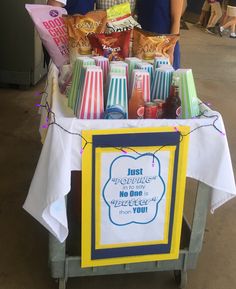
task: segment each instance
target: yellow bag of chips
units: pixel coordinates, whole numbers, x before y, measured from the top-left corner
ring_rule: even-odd
[[[149,32],[143,30],[135,27],[134,32],[133,54],[133,56],[134,56],[144,60],[154,60],[155,57],[166,57],[170,58],[170,56],[168,52],[170,48],[174,47],[179,38],[179,35],[169,34],[162,35]]]
[[[66,24],[68,36],[69,44],[69,49],[70,61],[72,64],[76,60],[77,56],[85,55],[89,55],[93,52],[89,41],[86,35],[93,33],[101,33],[105,32],[107,17],[106,11],[98,10],[89,12],[85,15],[64,15],[63,17]]]

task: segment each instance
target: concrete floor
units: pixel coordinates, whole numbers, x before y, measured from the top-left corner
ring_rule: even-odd
[[[46,230],[22,209],[41,149],[40,139],[37,132],[39,119],[35,105],[40,99],[34,95],[35,91],[42,89],[44,85],[43,81],[35,87],[26,91],[11,89],[0,89],[1,104],[0,109],[0,134],[1,138],[0,147],[0,232],[0,289],[50,289],[57,288],[57,284],[50,277],[50,272],[47,266],[47,258],[48,234]],[[211,102],[214,108],[222,113],[226,128],[234,168],[236,172],[236,123],[235,119],[236,103],[236,40],[208,35],[189,24],[190,30],[183,30],[181,42],[182,50],[182,66],[193,70],[199,97],[204,101]],[[197,267],[194,271],[189,272],[187,289],[229,289],[236,288],[236,215],[235,210],[236,198],[217,210],[213,216],[209,213],[204,243]],[[161,273],[152,273],[69,279],[67,289],[121,288],[125,289],[142,288],[171,289],[176,287],[172,277],[172,272],[165,272]]]

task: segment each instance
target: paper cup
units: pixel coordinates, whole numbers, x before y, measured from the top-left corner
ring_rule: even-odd
[[[180,86],[179,90],[181,102],[182,112],[181,118],[186,119],[198,116],[200,114],[199,103],[199,99],[198,99],[195,85],[193,76],[192,71],[191,69],[179,69],[173,73],[180,78]]]
[[[169,95],[170,91],[171,81],[172,83],[172,78],[174,70],[173,67],[168,67],[170,66],[166,67],[161,67],[156,69],[154,77],[154,80],[151,87],[151,98],[152,100],[157,99],[163,100],[165,101]]]
[[[128,81],[130,81],[132,77],[132,73],[135,68],[136,68],[136,64],[140,62],[142,62],[142,60],[136,57],[127,57],[129,58],[125,58],[125,61],[128,65]]]
[[[101,119],[103,115],[104,111],[103,90],[103,72],[101,68],[99,67],[93,67],[95,66],[86,68],[84,80],[83,90],[82,92],[80,105],[78,107],[77,114],[75,115],[81,119]]]

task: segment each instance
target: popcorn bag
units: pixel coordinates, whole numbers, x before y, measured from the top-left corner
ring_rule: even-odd
[[[133,91],[135,87],[135,80],[139,77],[143,78],[142,79],[142,81],[143,97],[145,102],[149,102],[151,101],[150,94],[150,75],[148,71],[138,69],[134,69],[132,75],[131,83],[130,88],[130,98],[132,95]]]
[[[77,114],[76,114],[78,118],[83,119],[101,119],[103,115],[104,111],[103,82],[103,73],[101,68],[97,66],[93,66],[91,67],[87,67],[85,73],[83,89],[81,97],[81,103],[78,107]]]
[[[45,47],[52,60],[57,67],[61,67],[63,64],[67,64],[69,61],[68,40],[67,35],[67,30],[64,21],[62,17],[63,14],[67,14],[66,10],[63,8],[46,5],[26,4],[25,7],[33,21],[38,32],[41,40]]]
[[[70,64],[66,64],[68,65],[63,65],[60,69],[59,80],[58,78],[60,92],[63,94],[67,94],[68,93],[72,83],[72,68]]]
[[[169,95],[170,91],[170,88],[172,80],[174,69],[172,66],[168,65],[167,67],[161,67],[157,69],[156,70],[153,83],[151,87],[151,98],[152,100],[157,99],[163,100],[165,101]]]
[[[111,74],[110,79],[106,108],[107,109],[111,107],[117,106],[122,107],[122,108],[125,113],[125,118],[128,118],[128,104],[127,85],[127,80],[125,75]]]
[[[200,113],[199,104],[199,100],[197,96],[194,80],[192,72],[192,69],[179,69],[173,73],[180,78],[180,92],[179,90],[181,101],[182,113],[181,118],[185,119],[195,117],[199,115]]]

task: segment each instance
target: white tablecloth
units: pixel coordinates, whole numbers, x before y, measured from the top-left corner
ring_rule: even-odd
[[[62,242],[66,239],[68,232],[65,198],[71,187],[71,171],[76,170],[81,170],[81,138],[76,135],[69,134],[57,125],[51,125],[48,130],[41,128],[45,122],[46,114],[44,109],[41,110],[42,115],[40,130],[43,139],[45,139],[41,154],[38,163],[27,197],[23,207],[27,211],[34,217]],[[235,197],[236,193],[235,183],[230,154],[228,146],[227,137],[218,132],[214,127],[210,126],[200,128],[191,133],[190,140],[187,176],[203,182],[213,188],[211,203],[211,210],[212,212],[227,201]],[[184,125],[190,126],[191,130],[203,125],[212,124],[215,118],[208,118],[181,120],[114,120],[110,121],[104,120],[79,120],[74,117],[71,110],[67,106],[67,100],[65,96],[60,94],[58,87],[58,70],[52,63],[48,76],[47,92],[48,94],[47,99],[56,115],[56,122],[65,129],[73,133],[79,133],[83,130],[92,129],[102,129],[136,127],[154,127]],[[215,124],[223,133],[225,131],[222,118],[219,113],[208,109],[207,116],[218,115],[219,117]]]

